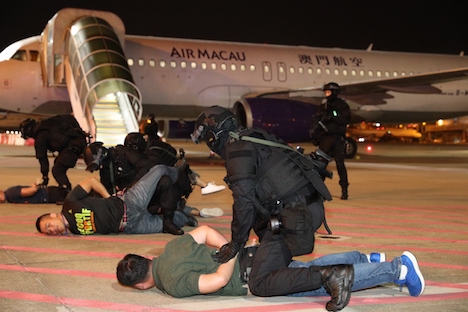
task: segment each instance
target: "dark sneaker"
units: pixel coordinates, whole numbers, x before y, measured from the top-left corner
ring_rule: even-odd
[[[194,227],[198,226],[198,222],[196,218],[192,216],[187,216],[187,220],[188,219],[186,223],[187,226]]]

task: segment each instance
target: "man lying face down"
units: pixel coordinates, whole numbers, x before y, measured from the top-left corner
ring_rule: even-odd
[[[323,296],[330,295],[331,299],[326,305],[327,311],[338,311],[344,308],[349,302],[351,292],[393,282],[407,286],[411,296],[420,296],[424,290],[425,284],[416,259],[410,252],[404,252],[401,257],[397,257],[390,262],[385,262],[384,254],[376,253],[366,255],[356,251],[329,255],[307,262],[293,261],[282,234],[274,234],[271,230],[265,235],[254,256],[251,266],[251,272],[247,279],[240,278],[246,276],[241,269],[240,260],[237,256],[222,264],[212,259],[218,249],[228,241],[220,232],[206,225],[202,225],[188,233],[169,242],[160,256],[152,259],[133,254],[126,255],[118,264],[116,272],[118,281],[122,284],[142,290],[151,288],[155,286],[162,291],[176,298],[205,294],[239,296],[247,294],[247,284],[252,294],[265,297],[286,295],[295,296]],[[242,251],[239,258],[243,257]]]

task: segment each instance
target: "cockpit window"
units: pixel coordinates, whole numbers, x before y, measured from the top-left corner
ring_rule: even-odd
[[[31,62],[39,62],[40,60],[39,55],[40,57],[39,51],[34,50],[30,50],[30,54]]]
[[[12,56],[11,60],[12,59],[23,61],[27,61],[27,55],[26,50],[19,50]]]

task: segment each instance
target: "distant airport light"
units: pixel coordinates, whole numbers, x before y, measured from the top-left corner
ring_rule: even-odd
[[[370,152],[372,151],[372,146],[368,145],[366,148],[367,151]]]
[[[443,124],[443,120],[441,119],[440,119],[437,121],[437,125],[440,126],[444,125]]]

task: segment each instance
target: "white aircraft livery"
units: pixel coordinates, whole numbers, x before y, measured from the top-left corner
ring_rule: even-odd
[[[341,97],[345,98],[352,109],[353,121],[406,122],[430,121],[468,115],[468,59],[463,55],[444,55],[373,51],[370,46],[367,50],[357,50],[212,41],[126,35],[123,21],[111,12],[66,8],[51,18],[40,35],[15,42],[0,53],[0,109],[13,112],[46,116],[73,113],[84,129],[92,134],[95,139],[111,144],[123,142],[122,136],[129,132],[138,131],[140,119],[152,113],[160,123],[164,136],[188,138],[196,118],[207,106],[218,105],[231,109],[245,127],[264,127],[290,142],[307,141],[312,116],[323,99],[322,84],[335,81],[342,87]]]

